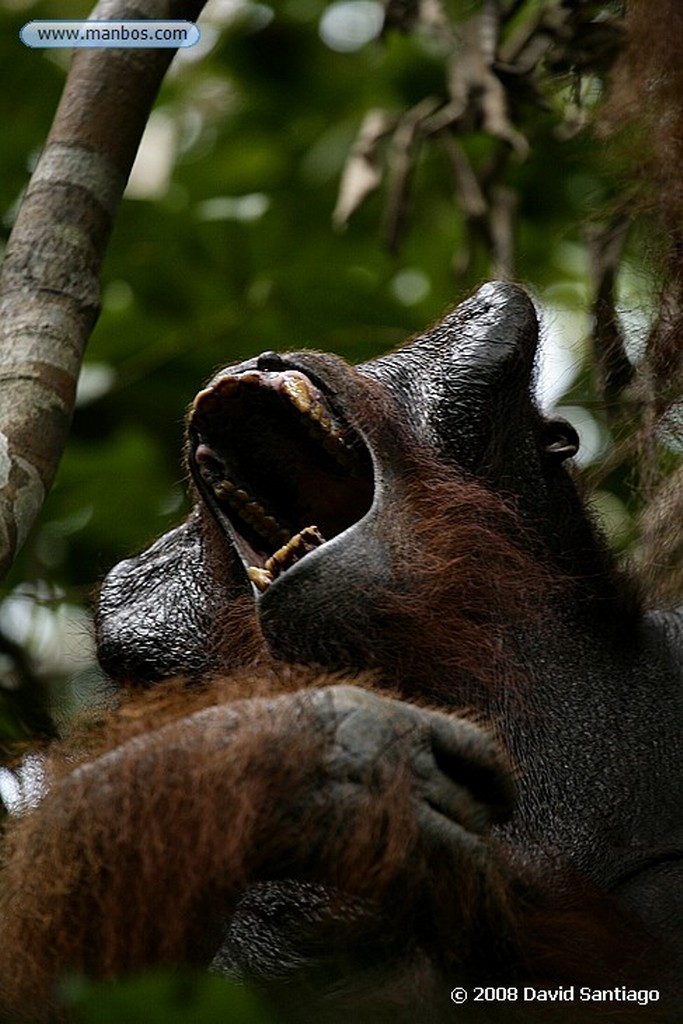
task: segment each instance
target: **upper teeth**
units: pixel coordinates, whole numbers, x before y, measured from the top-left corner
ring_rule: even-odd
[[[285,375],[282,381],[281,390],[304,418],[308,432],[329,454],[333,456],[344,469],[349,471],[355,468],[356,462],[353,451],[346,438],[345,431],[338,426],[329,415],[323,404],[316,399],[303,379],[292,375]]]
[[[298,410],[304,414],[308,414],[314,405],[314,400],[305,381],[301,378],[288,375],[283,377],[281,388],[284,393],[288,396],[292,403]]]
[[[346,472],[352,474],[359,471],[357,457],[352,443],[347,439],[348,431],[334,420],[326,407],[317,396],[317,391],[310,382],[297,371],[287,370],[278,373],[248,372],[236,375],[225,374],[197,395],[193,404],[193,415],[201,420],[209,419],[218,414],[222,400],[235,394],[245,386],[270,387],[288,400],[300,414],[310,436],[330,454]]]
[[[292,533],[278,523],[275,517],[267,513],[265,508],[243,488],[239,488],[231,481],[227,479],[216,479],[214,469],[209,465],[202,464],[199,468],[201,475],[211,487],[217,498],[230,506],[237,511],[241,519],[250,525],[267,541],[272,545],[281,544],[289,539]]]

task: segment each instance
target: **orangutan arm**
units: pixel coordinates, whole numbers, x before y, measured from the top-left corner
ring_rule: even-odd
[[[458,889],[467,894],[473,920],[462,920],[461,954],[483,930],[505,930],[505,912],[491,895],[503,884],[483,833],[510,809],[511,787],[504,760],[488,736],[471,723],[348,686],[331,687],[213,706],[132,739],[61,778],[39,807],[17,823],[10,844],[3,886],[4,939],[3,988],[11,1006],[46,1005],[49,980],[62,971],[80,971],[97,976],[115,976],[163,964],[208,963],[220,942],[220,930],[240,894],[255,881],[284,878],[316,882],[368,902],[400,932],[419,916],[437,942],[440,923],[453,936],[453,899]]]

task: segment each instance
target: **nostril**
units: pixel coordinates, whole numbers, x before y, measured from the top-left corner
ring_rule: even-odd
[[[284,368],[285,364],[282,358],[277,352],[271,351],[266,351],[258,356],[256,361],[257,369],[261,371],[276,370],[280,370]]]

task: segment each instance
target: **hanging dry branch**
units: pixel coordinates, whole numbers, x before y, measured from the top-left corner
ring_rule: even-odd
[[[94,49],[77,51],[47,143],[29,185],[8,244],[0,284],[0,577],[6,574],[33,523],[54,478],[67,435],[83,352],[98,315],[100,269],[112,224],[151,107],[174,51],[169,49]],[[101,0],[92,13],[93,20],[169,18],[195,21],[205,0]]]
[[[386,139],[396,127],[397,117],[379,109],[372,109],[366,113],[357,136],[345,162],[340,183],[337,202],[332,216],[333,224],[340,229],[344,228],[353,213],[371,193],[379,187],[384,177],[385,163],[382,149]]]
[[[395,128],[385,132],[363,123],[342,178],[335,220],[346,222],[370,192],[382,186],[386,189],[385,237],[390,249],[396,249],[407,229],[411,181],[421,145],[433,141],[445,148],[454,172],[454,199],[463,213],[465,243],[460,242],[453,264],[456,277],[471,267],[475,249],[482,246],[491,253],[491,271],[508,276],[514,272],[514,224],[517,204],[511,194],[509,181],[511,164],[527,158],[534,138],[534,122],[527,112],[539,110],[552,117],[557,74],[562,79],[579,67],[602,74],[615,57],[623,40],[623,26],[617,12],[605,11],[598,18],[588,5],[567,4],[561,0],[543,2],[483,0],[470,17],[461,18],[440,0],[385,0],[385,33],[395,30],[431,38],[444,58],[444,87],[438,98],[424,97],[424,103],[433,103],[435,108],[416,123],[411,116],[422,106],[395,115]],[[494,141],[495,149],[475,165],[470,164],[459,141],[484,134]],[[386,125],[393,114],[383,112]]]
[[[612,409],[612,403],[632,380],[634,371],[625,350],[623,334],[617,312],[615,291],[618,271],[630,224],[626,217],[620,215],[615,221],[605,226],[596,227],[586,232],[586,241],[591,269],[591,277],[595,283],[595,296],[593,306],[592,340],[594,355],[607,405],[608,415]]]

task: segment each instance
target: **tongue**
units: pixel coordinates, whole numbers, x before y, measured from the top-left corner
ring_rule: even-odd
[[[261,593],[265,591],[275,579],[302,558],[318,547],[325,543],[325,539],[316,526],[311,525],[305,528],[293,537],[267,560],[264,567],[250,566],[247,571],[249,578]]]

